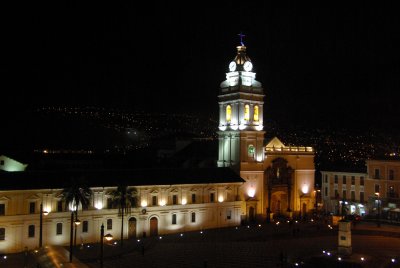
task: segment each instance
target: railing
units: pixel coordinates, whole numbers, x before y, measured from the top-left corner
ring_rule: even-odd
[[[265,150],[268,152],[313,152],[313,148],[311,147],[291,147],[293,146],[285,147],[276,147],[272,146],[274,147],[265,147]]]

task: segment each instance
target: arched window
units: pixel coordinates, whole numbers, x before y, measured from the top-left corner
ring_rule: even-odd
[[[251,143],[248,147],[248,155],[250,158],[254,158],[255,154],[255,149],[254,145],[251,145]]]
[[[254,113],[253,120],[257,122],[259,121],[259,108],[256,104],[256,106],[254,106]]]
[[[232,109],[230,105],[227,105],[226,108],[226,121],[228,122],[232,121],[231,120]]]
[[[112,230],[112,219],[107,219],[107,230]]]
[[[244,120],[249,121],[250,112],[250,108],[249,105],[245,105],[244,110]]]

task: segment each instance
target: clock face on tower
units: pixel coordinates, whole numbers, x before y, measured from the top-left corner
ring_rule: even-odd
[[[236,64],[233,60],[229,65],[229,70],[232,72],[236,70]]]
[[[252,64],[250,61],[246,61],[243,66],[244,70],[248,72],[252,70],[253,65]]]

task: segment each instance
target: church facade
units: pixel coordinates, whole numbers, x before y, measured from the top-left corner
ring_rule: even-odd
[[[265,95],[261,83],[255,79],[256,75],[253,71],[253,64],[246,52],[246,48],[242,43],[237,49],[237,54],[229,65],[229,71],[226,75],[226,80],[221,83],[219,94],[219,148],[218,167],[231,167],[239,172],[246,182],[242,187],[243,208],[248,220],[265,219],[269,221],[273,217],[279,215],[289,217],[306,215],[315,207],[314,174],[315,176],[314,152],[312,147],[298,146],[286,146],[277,138],[272,139],[268,144],[264,145],[264,137],[265,133],[263,123],[264,99]]]
[[[229,71],[226,75],[226,80],[221,83],[219,95],[219,132],[218,167],[208,169],[154,170],[99,170],[38,172],[28,171],[0,172],[0,253],[18,252],[36,248],[40,245],[68,245],[71,240],[71,225],[76,230],[77,244],[99,243],[100,225],[104,225],[106,234],[111,234],[116,240],[120,239],[122,220],[116,208],[111,205],[112,193],[120,183],[134,190],[138,200],[137,207],[125,216],[122,230],[125,238],[131,239],[144,236],[161,236],[166,234],[233,226],[237,226],[244,222],[270,221],[273,217],[281,215],[291,217],[304,215],[312,210],[315,204],[314,183],[314,152],[312,147],[286,146],[276,137],[265,145],[264,140],[265,133],[263,123],[264,93],[261,83],[255,80],[252,63],[246,52],[246,48],[243,44],[237,47],[237,53],[234,59],[229,65]],[[69,179],[84,177],[93,194],[87,207],[78,209],[79,225],[75,226],[71,221],[71,208],[63,206],[62,190]]]

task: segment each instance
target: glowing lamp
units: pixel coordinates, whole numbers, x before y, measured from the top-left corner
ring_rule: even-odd
[[[236,125],[230,125],[230,128],[233,130],[237,130],[238,129],[238,125],[234,124]]]
[[[160,202],[160,206],[165,206],[166,205],[166,201],[165,200],[161,200]]]
[[[142,208],[143,207],[147,207],[147,201],[146,200],[142,200],[141,203]]]
[[[182,205],[186,205],[187,203],[187,201],[184,197],[182,200]]]
[[[103,208],[103,206],[102,202],[96,202],[94,206],[95,208],[99,210]]]
[[[45,210],[44,212],[43,210],[43,215],[46,216],[49,214],[49,211]]]
[[[78,225],[76,226],[80,225],[81,221],[78,219],[74,221],[75,225]]]
[[[111,241],[113,238],[114,237],[110,234],[105,235],[104,237],[107,241]]]
[[[263,129],[263,125],[259,125],[254,128],[258,131],[262,131]]]
[[[254,187],[250,187],[252,188],[248,189],[248,193],[247,191],[249,197],[253,198],[255,195],[255,188]]]
[[[221,196],[219,196],[218,200],[220,203],[224,201],[224,198]]]
[[[309,186],[305,184],[304,184],[301,189],[301,190],[303,194],[307,194],[309,190]]]
[[[227,127],[225,126],[219,126],[219,130],[221,131],[225,131]]]
[[[244,130],[246,127],[246,125],[242,124],[239,125],[239,130]]]

